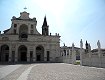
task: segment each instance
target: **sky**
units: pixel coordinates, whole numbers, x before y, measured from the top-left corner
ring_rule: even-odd
[[[97,41],[100,40],[101,46],[103,48],[105,48],[105,0],[0,0],[0,31],[2,31],[2,32],[7,29],[11,27],[11,20],[13,16],[19,17],[20,16],[20,12],[22,12],[24,11],[24,7],[27,7],[26,11],[29,13],[31,18],[36,17],[37,23],[37,29],[41,34],[41,29],[43,22],[45,14],[47,18],[47,22],[49,26],[49,32],[53,33],[51,34],[59,33],[61,37],[60,40],[60,46],[64,46],[63,45],[64,42],[66,46],[71,46],[73,42],[75,46],[78,47],[80,46],[80,41],[82,38],[85,48],[86,39],[90,44],[92,48],[92,49],[97,48]]]

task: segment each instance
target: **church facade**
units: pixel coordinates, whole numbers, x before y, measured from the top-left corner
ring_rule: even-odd
[[[42,33],[39,33],[36,28],[37,24],[37,22],[36,18],[30,18],[29,15],[30,14],[25,11],[24,12],[20,13],[20,17],[16,18],[15,16],[12,17],[11,22],[12,22],[11,25],[10,29],[5,30],[3,34],[0,33],[0,62],[42,62],[40,61],[45,62],[49,61],[50,62],[54,62],[59,61],[60,53],[60,38],[59,34],[52,35],[51,32],[49,35],[49,27],[47,23],[46,17],[44,17],[44,21],[42,27]]]

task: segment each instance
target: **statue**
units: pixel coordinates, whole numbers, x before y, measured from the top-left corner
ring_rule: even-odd
[[[91,51],[91,47],[89,43],[88,45],[88,49],[89,53]]]
[[[74,43],[72,43],[72,47],[74,48]]]
[[[91,51],[91,47],[89,43],[89,48]]]
[[[72,43],[72,52],[74,49],[74,43]]]
[[[80,48],[83,48],[83,43],[81,38],[80,44]]]
[[[102,48],[101,47],[99,39],[97,43],[98,49]]]
[[[64,45],[65,47],[65,43],[63,43]]]
[[[89,51],[89,45],[86,39],[86,45],[85,43],[86,48],[85,52],[88,53]]]
[[[50,35],[51,37],[51,32]]]

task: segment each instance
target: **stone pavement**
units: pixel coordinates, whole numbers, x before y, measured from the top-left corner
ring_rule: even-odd
[[[4,78],[5,77],[12,72],[21,66],[22,65],[10,65],[8,66],[4,66],[3,68],[3,65],[0,69],[0,79]]]
[[[76,65],[61,63],[41,63],[37,64],[31,64],[11,65],[5,66],[0,67],[0,80],[105,80],[105,68],[101,68],[89,67]],[[2,76],[3,75],[5,76]]]

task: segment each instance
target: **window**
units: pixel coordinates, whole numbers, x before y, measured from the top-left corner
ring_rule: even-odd
[[[67,55],[69,55],[69,50],[67,50]]]
[[[19,39],[22,40],[27,40],[28,36],[26,33],[22,33],[19,35]]]
[[[66,57],[66,50],[64,50],[64,54]]]
[[[9,50],[9,48],[10,47],[6,46],[5,50]]]
[[[15,54],[15,51],[12,51],[12,54]]]
[[[27,38],[27,34],[21,34],[21,38]]]
[[[45,31],[47,31],[47,28],[45,28]]]
[[[50,59],[50,53],[51,52],[47,51],[47,61],[51,60]]]
[[[37,47],[36,50],[41,50],[41,48],[39,47]]]
[[[30,33],[33,34],[33,30],[31,30]]]
[[[33,51],[30,51],[30,57],[32,60],[33,55]]]
[[[16,29],[14,29],[14,34],[16,34]]]
[[[31,29],[33,29],[33,25],[31,25]]]
[[[14,24],[14,28],[18,27],[17,26],[17,24]]]

